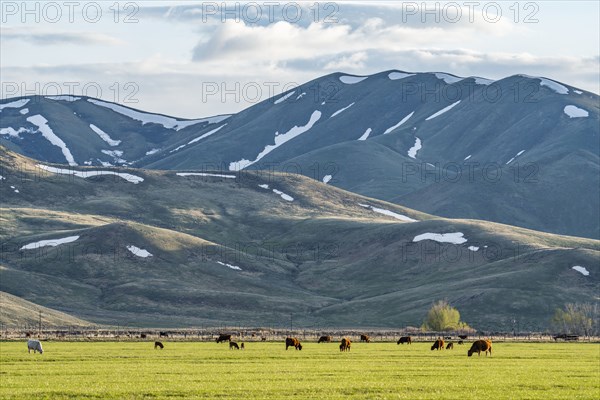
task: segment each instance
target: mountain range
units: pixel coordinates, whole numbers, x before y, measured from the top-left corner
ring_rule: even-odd
[[[461,78],[447,73],[409,73],[401,71],[387,71],[362,77],[339,73],[330,74],[306,83],[235,114],[189,120],[144,112],[124,105],[81,96],[35,96],[3,100],[0,106],[0,142],[10,150],[42,161],[74,165],[123,166],[159,170],[235,172],[253,170],[266,170],[295,173],[356,193],[443,217],[487,220],[552,233],[599,239],[600,235],[600,143],[599,128],[600,98],[595,94],[546,78],[517,75],[494,81],[476,77]]]

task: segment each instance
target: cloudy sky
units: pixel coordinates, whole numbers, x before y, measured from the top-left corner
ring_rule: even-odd
[[[0,59],[2,98],[33,94],[86,94],[150,111],[188,118],[236,112],[300,83],[337,71],[363,75],[394,69],[414,72],[441,71],[461,76],[477,76],[498,79],[518,73],[547,77],[596,93],[600,92],[600,28],[600,6],[596,1],[496,2],[442,2],[358,1],[334,2],[228,2],[225,8],[220,2],[75,2],[71,7],[62,2],[28,2],[1,1]]]

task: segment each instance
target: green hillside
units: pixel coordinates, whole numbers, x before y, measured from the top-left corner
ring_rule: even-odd
[[[303,176],[260,171],[213,174],[230,176],[180,176],[174,171],[81,167],[70,171],[110,171],[129,175],[80,176],[57,174],[40,168],[37,162],[0,148],[1,239],[3,248],[0,291],[98,323],[155,326],[240,325],[288,325],[292,314],[294,326],[383,327],[419,325],[432,302],[445,298],[460,309],[464,321],[479,329],[501,329],[511,327],[514,318],[533,327],[546,327],[554,310],[567,302],[598,302],[600,241],[548,234],[484,221],[438,218],[393,204],[357,195]],[[428,232],[467,240],[457,244],[414,239]],[[585,266],[589,276],[574,270],[573,266]]]

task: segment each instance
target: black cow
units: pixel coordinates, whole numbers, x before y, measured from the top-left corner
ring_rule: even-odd
[[[412,338],[409,336],[402,336],[404,337],[400,337],[400,338],[397,342],[398,345],[406,343],[409,344],[413,343],[412,342]]]
[[[163,343],[158,341],[157,340],[154,344],[154,349],[156,350],[158,348],[162,350],[164,347]]]
[[[318,341],[318,343],[326,342],[329,343],[332,341],[332,337],[330,336],[321,336]]]
[[[227,342],[231,341],[231,334],[220,334],[218,338],[216,339],[216,343]]]

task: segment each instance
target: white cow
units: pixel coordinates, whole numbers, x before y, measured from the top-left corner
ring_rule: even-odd
[[[34,350],[34,355],[38,350],[40,354],[43,354],[43,350],[41,342],[38,340],[28,340],[27,344],[28,346],[28,352],[30,353],[31,350]]]

